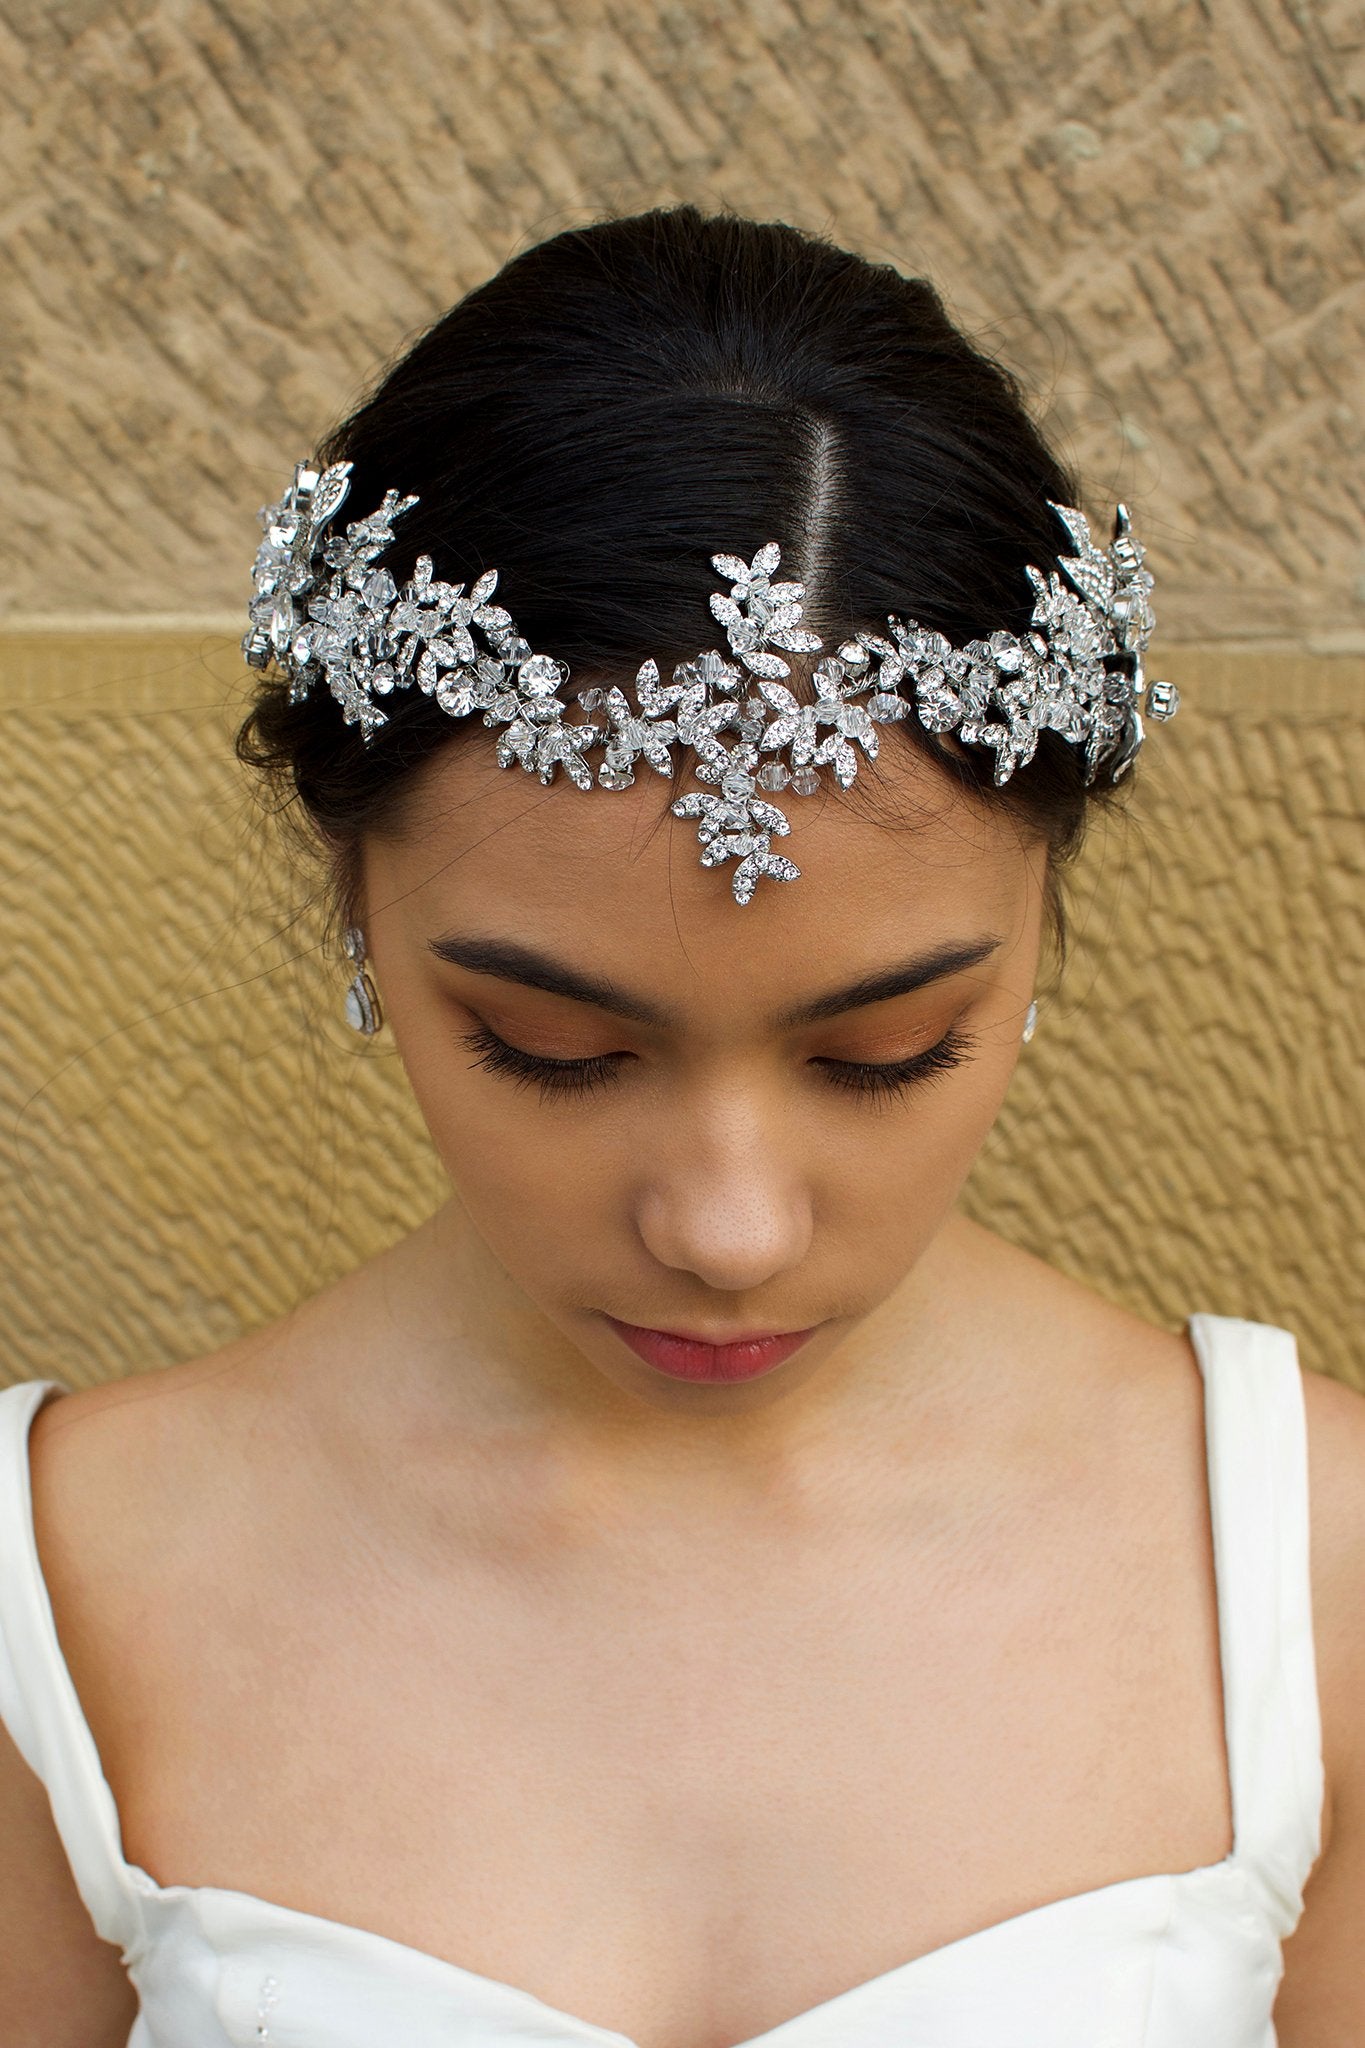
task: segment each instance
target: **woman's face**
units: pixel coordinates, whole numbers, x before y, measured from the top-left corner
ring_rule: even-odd
[[[802,870],[795,882],[763,880],[747,906],[732,900],[729,866],[702,868],[694,823],[668,813],[669,784],[641,764],[630,789],[580,791],[560,775],[551,786],[497,764],[492,743],[473,736],[444,750],[423,774],[400,837],[366,841],[363,923],[383,1010],[437,1150],[477,1235],[521,1293],[568,1342],[549,1348],[611,1404],[623,1394],[666,1409],[761,1404],[809,1377],[914,1271],[942,1228],[1004,1097],[1016,1060],[1039,957],[1046,852],[1000,811],[969,797],[909,746],[887,747],[874,773],[894,794],[893,830],[831,792],[787,803],[792,835],[779,843]],[[720,1383],[684,1379],[636,1354],[610,1321],[715,1341],[815,1329],[795,1355],[756,1376]]]

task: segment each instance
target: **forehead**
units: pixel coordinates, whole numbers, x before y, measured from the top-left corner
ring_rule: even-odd
[[[778,1005],[784,993],[822,986],[917,947],[1018,928],[1040,879],[1042,855],[1010,813],[961,789],[944,771],[903,741],[859,769],[859,789],[846,794],[825,781],[817,796],[780,795],[791,830],[771,843],[802,870],[794,882],[762,878],[749,904],[737,905],[730,890],[734,862],[703,868],[695,820],[671,815],[672,784],[641,763],[629,788],[580,790],[560,773],[548,787],[519,768],[499,767],[493,740],[480,730],[443,749],[415,783],[396,837],[366,840],[364,866],[367,913],[397,916],[419,942],[451,930],[513,936],[580,964],[631,970],[630,979],[686,1001],[699,984],[721,984],[732,1002]]]

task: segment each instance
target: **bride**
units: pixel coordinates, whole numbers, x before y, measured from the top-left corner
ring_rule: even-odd
[[[790,228],[677,207],[564,233],[520,255],[423,335],[266,511],[245,650],[260,676],[238,749],[315,848],[346,1015],[400,1058],[452,1191],[422,1226],[282,1318],[206,1356],[76,1393],[42,1379],[0,1393],[0,1990],[6,2048],[541,2048],[1356,2048],[1365,2035],[1365,1403],[1299,1365],[1290,1333],[1193,1309],[1183,1330],[1159,1329],[967,1220],[957,1200],[1032,1034],[1062,930],[1064,865],[1177,703],[1143,672],[1151,580],[1126,512],[1096,537],[1013,381],[950,323],[933,288]]]

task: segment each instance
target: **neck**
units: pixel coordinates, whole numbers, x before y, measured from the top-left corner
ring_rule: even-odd
[[[574,1488],[603,1474],[615,1499],[726,1494],[755,1501],[799,1487],[811,1475],[880,1457],[899,1442],[925,1445],[944,1436],[964,1407],[964,1378],[974,1360],[979,1378],[982,1346],[963,1330],[964,1304],[979,1317],[985,1275],[1007,1248],[961,1216],[952,1215],[893,1293],[863,1317],[834,1325],[767,1377],[731,1386],[683,1384],[656,1378],[620,1385],[518,1287],[482,1240],[454,1198],[384,1256],[383,1297],[391,1328],[371,1349],[382,1358],[386,1402],[405,1384],[412,1405],[403,1403],[425,1445],[437,1446],[448,1433],[532,1457],[545,1473]]]

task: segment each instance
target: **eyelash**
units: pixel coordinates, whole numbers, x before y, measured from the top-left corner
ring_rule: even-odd
[[[473,1064],[514,1078],[520,1086],[539,1082],[542,1100],[553,1097],[581,1097],[601,1083],[620,1078],[620,1054],[599,1055],[579,1060],[557,1060],[531,1054],[511,1045],[484,1026],[461,1035],[461,1042],[480,1056]],[[935,1045],[904,1061],[892,1063],[867,1063],[820,1059],[813,1063],[827,1068],[831,1083],[873,1100],[892,1100],[920,1082],[930,1080],[963,1064],[976,1043],[968,1036],[951,1029]]]

